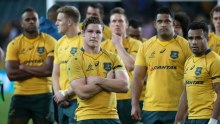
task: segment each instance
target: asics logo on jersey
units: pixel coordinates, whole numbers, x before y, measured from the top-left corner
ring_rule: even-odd
[[[99,61],[96,61],[95,64],[95,66],[98,66],[99,65]]]
[[[160,53],[164,53],[166,50],[166,48],[163,48],[160,52]]]

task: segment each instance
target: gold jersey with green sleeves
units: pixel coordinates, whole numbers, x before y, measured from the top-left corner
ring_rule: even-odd
[[[55,39],[48,35],[43,33],[40,33],[38,37],[34,39],[29,39],[23,35],[20,35],[10,42],[7,48],[6,57],[6,61],[14,61],[12,60],[18,61],[23,64],[30,66],[41,66],[45,61],[48,56],[54,56],[54,49],[56,41]],[[28,95],[46,93],[50,93],[52,92],[52,88],[51,79],[48,77],[35,77],[28,79],[19,81],[15,81],[14,86],[15,90],[14,94],[24,95]]]
[[[103,41],[107,39],[110,39],[112,35],[112,32],[110,28],[106,25],[104,25],[103,38],[102,42]],[[80,30],[82,30],[82,24],[84,23],[80,23],[79,26]]]
[[[70,81],[69,83],[67,72],[66,73],[67,67],[67,63],[72,56],[81,48],[82,48],[83,43],[83,39],[81,34],[79,34],[71,38],[69,38],[65,35],[58,41],[55,47],[54,62],[55,64],[59,64],[60,68],[60,75],[59,82],[60,88],[61,90],[65,90],[69,88],[70,88]],[[71,96],[70,99],[74,99],[75,98],[75,94],[74,96]]]
[[[184,79],[186,87],[187,96],[188,104],[188,115],[189,119],[207,119],[211,118],[214,102],[216,97],[215,92],[213,87],[213,83],[220,83],[220,71],[218,67],[220,67],[220,56],[216,53],[210,50],[208,50],[204,56],[198,57],[193,56],[188,59],[185,64],[184,73]]]
[[[208,45],[211,49],[219,55],[220,55],[220,36],[217,35],[213,32],[209,34],[209,38]]]
[[[125,49],[128,53],[132,55],[136,55],[140,46],[142,45],[141,41],[134,39],[130,37],[126,37],[128,38],[124,38],[123,41],[123,45]],[[126,93],[117,93],[117,100],[120,100],[131,99],[131,85],[133,73],[133,71],[127,71],[129,76],[130,83],[130,87],[128,92]],[[102,48],[109,51],[116,53],[117,53],[117,52],[111,40],[109,39],[107,39],[107,40],[101,43]]]
[[[115,54],[102,50],[97,54],[96,55],[90,54],[86,52],[82,49],[82,51],[78,51],[70,60],[68,63],[68,76],[70,81],[75,80],[81,78],[85,78],[91,76],[97,76],[105,78],[107,77],[108,72],[114,69],[115,72],[122,70],[126,70],[121,59]],[[116,93],[105,91],[101,91],[101,92],[97,94],[89,99],[85,100],[82,100],[77,97],[78,104],[78,108],[76,110],[76,117],[77,121],[83,120],[94,119],[118,119],[118,116],[116,108]]]
[[[188,42],[183,38],[179,36],[175,36],[169,41],[163,42],[159,40],[156,36],[154,36],[146,42],[143,45],[139,50],[136,57],[135,66],[145,66],[147,69],[147,76],[148,74],[145,96],[143,110],[150,111],[177,111],[180,96],[182,92],[184,87],[183,80],[184,70],[184,66],[185,62],[190,55],[191,57],[191,53]]]

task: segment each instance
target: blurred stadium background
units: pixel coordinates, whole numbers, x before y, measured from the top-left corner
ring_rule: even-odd
[[[220,3],[220,0],[92,0],[33,0],[0,0],[0,6],[1,10],[0,19],[0,45],[5,51],[7,46],[7,45],[11,40],[22,32],[19,24],[20,14],[23,9],[27,7],[31,7],[37,10],[39,17],[46,16],[46,10],[54,4],[65,5],[72,5],[76,6],[79,10],[82,16],[81,20],[84,20],[86,8],[89,3],[94,2],[98,2],[104,5],[105,15],[104,21],[107,25],[109,21],[109,13],[112,8],[121,6],[125,9],[129,19],[135,19],[141,21],[143,25],[143,37],[148,38],[156,34],[152,23],[153,19],[154,12],[157,7],[164,6],[168,6],[175,12],[180,12],[182,11],[187,13],[191,19],[191,21],[198,20],[202,20],[210,24],[209,14],[210,10],[215,6]],[[13,83],[8,80],[4,67],[4,61],[0,65],[0,82],[3,82],[4,86],[5,99],[4,103],[0,95],[0,124],[7,124],[7,116],[10,102],[13,91]]]

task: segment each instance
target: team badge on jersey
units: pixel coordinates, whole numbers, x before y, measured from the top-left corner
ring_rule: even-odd
[[[195,71],[195,75],[200,75],[202,71],[202,67],[197,67]]]
[[[77,51],[77,48],[76,47],[72,47],[70,52],[73,56]]]
[[[37,50],[39,54],[41,54],[45,52],[45,47],[38,47],[38,50]]]
[[[110,71],[112,68],[112,67],[111,63],[102,63],[104,64],[104,68],[106,71]]]
[[[170,56],[172,59],[177,59],[178,57],[179,52],[177,51],[171,51]]]

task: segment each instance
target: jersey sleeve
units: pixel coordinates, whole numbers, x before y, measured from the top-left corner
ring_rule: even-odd
[[[82,65],[82,61],[79,60],[81,59],[78,59],[75,55],[68,61],[67,66],[67,70],[68,78],[70,82],[73,80],[79,79],[80,78],[84,78],[85,76],[85,75],[83,71]]]
[[[59,58],[58,57],[58,53],[59,43],[57,43],[55,44],[54,55],[54,62],[55,64],[59,64],[60,62]]]
[[[135,65],[144,66],[146,66],[146,63],[144,55],[144,46],[143,47],[142,45],[138,51],[137,55],[136,56]]]
[[[18,48],[19,46],[17,42],[13,41],[12,41],[8,44],[7,48],[6,57],[6,61],[11,60],[18,60]]]
[[[114,63],[114,67],[112,68],[116,71],[121,70],[126,70],[122,60],[121,59],[118,55],[116,55]]]
[[[192,57],[192,51],[190,50],[189,43],[186,39],[178,37],[180,39],[178,39],[181,46],[183,50],[185,56],[185,60],[187,60],[191,55]]]
[[[220,67],[220,57],[219,57],[217,58],[216,58],[210,66],[210,72],[211,78],[213,83],[220,83],[220,72],[219,68],[216,67]]]
[[[130,52],[131,55],[135,55],[135,57],[139,49],[142,44],[141,41],[135,40],[136,41],[132,44],[132,48]]]
[[[47,48],[48,46],[47,51],[47,56],[54,56],[54,50],[56,42],[56,41],[53,37],[49,36],[47,36],[47,46],[48,44]]]
[[[186,44],[186,48],[184,50],[186,53],[186,59],[188,59],[191,55],[192,57],[192,51],[190,49],[188,41]]]

